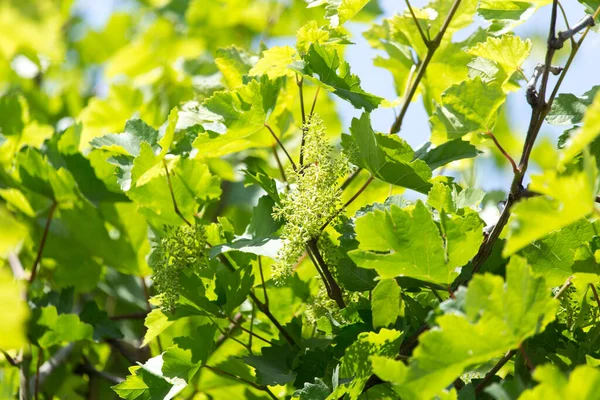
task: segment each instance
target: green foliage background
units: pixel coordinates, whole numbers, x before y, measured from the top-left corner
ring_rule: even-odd
[[[571,63],[586,62],[586,37],[597,37],[598,1],[581,0],[580,16],[563,15],[559,1],[436,0],[421,8],[398,4],[398,14],[383,19],[377,0],[138,0],[113,13],[102,29],[91,29],[71,0],[5,0],[0,7],[0,398],[41,399],[226,399],[231,398],[390,399],[595,399],[600,388],[600,297],[600,229],[597,204],[600,151],[600,95],[591,75],[586,93],[561,93]],[[343,55],[354,40],[345,25],[349,20],[369,24],[363,37],[379,52],[374,61],[378,73],[391,75],[398,98],[389,100],[367,92]],[[512,183],[504,191],[485,193],[473,180],[478,159],[487,157],[512,170]],[[428,143],[414,150],[403,137],[404,114],[422,103],[429,119]],[[515,36],[513,30],[542,7],[553,8],[549,40]],[[512,131],[505,103],[509,95],[526,97],[532,107],[527,135]],[[557,143],[536,139],[544,123],[565,131]],[[373,129],[374,110],[389,109],[389,133]],[[336,111],[343,100],[360,114],[345,125]],[[541,63],[535,69],[523,66],[527,59]]]

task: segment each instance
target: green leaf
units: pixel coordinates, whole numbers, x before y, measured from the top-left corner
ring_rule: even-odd
[[[250,55],[249,53],[236,46],[229,46],[229,47],[217,49],[215,63],[223,75],[225,81],[230,89],[234,89],[238,86],[243,84],[243,77],[249,74],[250,69],[256,64],[258,57]]]
[[[363,113],[360,119],[353,118],[351,128],[351,136],[342,136],[342,143],[346,151],[358,165],[368,170],[377,178],[392,184],[412,189],[422,193],[426,193],[432,185],[428,182],[432,175],[431,170],[424,161],[414,159],[415,155],[410,146],[402,139],[395,135],[386,135],[374,132],[371,126],[369,113]]]
[[[293,357],[294,355],[292,349],[287,344],[275,345],[261,348],[261,355],[251,355],[243,358],[245,362],[255,368],[257,383],[265,385],[283,385],[294,380],[296,376],[292,370]]]
[[[459,296],[464,296],[463,311],[451,310],[445,314],[436,318],[437,327],[422,334],[419,339],[419,343],[408,366],[398,363],[393,377],[400,380],[394,382],[397,391],[406,399],[432,398],[450,384],[469,367],[488,362],[519,346],[523,340],[544,330],[547,324],[554,320],[558,302],[551,298],[543,278],[534,276],[525,261],[521,258],[513,257],[507,267],[506,284],[500,277],[488,274],[475,276],[464,293]]]
[[[373,372],[370,361],[370,357],[375,356],[382,356],[393,357],[398,354],[402,336],[402,332],[382,328],[379,333],[371,332],[360,333],[354,343],[347,348],[341,361],[340,374],[340,378],[349,378],[353,380],[349,383],[349,393],[351,398],[358,398],[365,384]]]
[[[203,129],[193,143],[193,147],[197,149],[199,155],[210,157],[218,157],[252,147],[265,147],[273,144],[274,140],[264,125],[272,117],[282,84],[282,79],[271,81],[265,76],[258,80],[252,80],[248,84],[238,87],[234,90],[217,92],[207,99],[196,110],[199,120],[203,120],[203,114],[209,116],[209,120],[202,124]]]
[[[364,91],[360,86],[360,79],[355,75],[351,74],[349,64],[340,60],[340,56],[335,48],[321,46],[317,44],[312,44],[309,49],[307,54],[303,56],[305,66],[294,66],[294,69],[305,76],[306,78],[332,92],[341,98],[351,103],[357,109],[363,108],[366,112],[374,111],[383,99]],[[320,77],[317,79],[312,76],[314,72]]]
[[[144,322],[144,325],[147,329],[141,346],[146,346],[159,335],[175,322],[169,319],[168,316],[163,313],[160,308],[155,308],[147,315]]]
[[[426,162],[432,171],[449,163],[455,161],[468,158],[473,158],[483,153],[474,146],[468,142],[459,138],[443,143],[428,151],[420,154],[418,154],[418,158]]]
[[[397,283],[394,279],[384,279],[380,281],[372,292],[371,307],[373,318],[373,327],[376,329],[380,327],[387,327],[392,324],[394,324],[396,320],[401,313],[402,307],[401,294],[401,290]]]
[[[250,265],[240,268],[233,272],[229,271],[224,268],[217,270],[217,278],[215,291],[218,297],[216,302],[222,309],[225,314],[228,315],[246,300],[248,294],[254,283],[254,275],[252,275],[252,267]]]
[[[295,73],[287,67],[299,59],[299,58],[295,49],[289,46],[275,46],[263,52],[262,57],[249,72],[249,76],[257,76],[266,75],[270,79],[274,79],[286,76],[294,77]]]
[[[94,340],[99,341],[106,339],[121,339],[123,336],[116,322],[111,320],[108,315],[104,310],[100,310],[95,301],[87,301],[84,305],[79,317],[82,322],[93,326],[94,330],[93,337]]]
[[[331,27],[337,27],[342,25],[353,17],[365,7],[370,0],[306,0],[309,8],[324,5],[326,5],[326,16],[330,21]]]
[[[17,349],[26,343],[26,323],[29,317],[29,310],[26,303],[22,298],[21,293],[22,289],[21,284],[14,279],[6,269],[0,269],[0,301],[2,305],[0,312],[0,320],[3,322],[0,325],[0,349],[7,350]]]
[[[587,109],[593,102],[600,89],[600,85],[592,87],[589,91],[585,92],[580,98],[570,93],[561,93],[556,97],[546,118],[547,122],[554,125],[572,125],[580,123],[583,119]]]
[[[122,398],[129,400],[169,400],[173,398],[182,390],[186,387],[186,383],[183,379],[177,378],[168,378],[162,375],[163,360],[161,355],[150,359],[143,366],[134,366],[129,368],[131,375],[127,376],[126,380],[111,388]]]
[[[218,327],[214,324],[199,326],[191,336],[179,336],[174,339],[175,346],[170,347],[163,353],[162,357],[163,363],[162,368],[162,372],[165,377],[172,378],[180,378],[187,382],[189,382],[199,370],[201,366],[205,364],[215,347],[215,342],[214,337]]]
[[[305,382],[303,388],[295,391],[293,394],[293,397],[297,397],[301,400],[326,400],[331,393],[331,389],[319,378],[315,378],[314,383]]]
[[[448,259],[446,246],[431,214],[422,202],[418,201],[413,208],[402,209],[396,205],[391,205],[388,211],[374,210],[356,219],[356,238],[359,242],[359,248],[348,253],[358,266],[365,268],[374,268],[382,278],[391,278],[399,276],[404,276],[435,283],[448,284],[458,275],[457,267],[462,267],[462,257]]]
[[[559,400],[567,398],[586,400],[590,400],[595,399],[600,388],[600,372],[598,369],[583,365],[578,366],[572,371],[567,379],[557,367],[551,364],[545,364],[537,367],[533,373],[533,378],[540,383],[533,388],[524,391],[519,399],[526,400],[533,400],[542,398],[550,400]]]
[[[434,113],[430,120],[432,127],[432,143],[441,143],[450,139],[455,139],[471,133],[479,133],[490,132],[494,129],[499,110],[505,101],[506,97],[500,85],[494,82],[486,84],[477,76],[475,79],[464,81],[447,89],[442,95],[441,105],[436,104]]]
[[[529,55],[532,47],[532,42],[528,39],[524,41],[520,37],[512,35],[504,35],[500,37],[488,37],[486,41],[475,46],[467,50],[469,54],[495,62],[503,71],[506,77],[505,82],[515,73],[520,70],[523,63]]]
[[[561,164],[564,165],[577,155],[593,142],[600,134],[600,92],[595,97],[593,102],[586,111],[583,120],[582,128],[572,136],[563,149],[560,159]]]
[[[488,30],[493,33],[499,35],[510,31],[525,21],[540,7],[550,3],[552,0],[537,0],[525,1],[503,0],[481,0],[478,6],[478,12],[480,16],[492,23]]]
[[[568,277],[577,273],[573,269],[577,249],[583,244],[591,241],[595,233],[591,222],[583,219],[556,231],[552,232],[545,237],[535,241],[528,245],[517,253],[526,258],[534,273],[544,276],[548,287],[554,287],[562,285]]]
[[[53,346],[68,342],[73,342],[83,340],[91,340],[93,335],[94,329],[91,325],[81,322],[78,316],[74,314],[58,314],[55,306],[47,306],[34,311],[31,323],[30,334],[34,342],[43,348],[49,348]]]
[[[575,171],[570,174],[559,174],[555,171],[548,171],[543,175],[533,176],[529,186],[530,190],[540,193],[544,196],[524,199],[513,206],[511,217],[508,224],[509,232],[503,252],[505,258],[536,240],[543,238],[553,231],[558,230],[569,225],[593,212],[595,195],[594,188],[597,172],[595,164],[589,156],[585,158],[583,172]]]

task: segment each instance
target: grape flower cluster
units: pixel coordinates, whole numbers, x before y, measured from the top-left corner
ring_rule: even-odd
[[[174,312],[179,298],[181,271],[186,270],[194,273],[208,266],[208,248],[205,227],[201,225],[185,226],[175,227],[165,226],[166,235],[159,240],[154,247],[150,260],[150,264],[154,272],[153,281],[161,300],[161,310],[168,312]]]
[[[278,260],[273,266],[273,275],[276,281],[281,282],[292,273],[293,267],[304,251],[307,243],[311,240],[319,237],[323,225],[331,219],[336,217],[340,208],[340,201],[341,191],[338,186],[338,179],[348,173],[348,163],[344,156],[337,158],[332,157],[333,148],[328,142],[323,121],[314,113],[304,125],[305,142],[303,147],[304,163],[298,170],[288,170],[289,191],[283,194],[280,203],[274,210],[274,217],[286,222],[281,234],[284,244],[278,255]]]

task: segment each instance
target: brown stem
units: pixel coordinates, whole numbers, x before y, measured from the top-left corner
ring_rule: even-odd
[[[593,286],[595,285],[591,283],[589,284],[591,288],[595,299],[600,311],[600,297],[599,297],[595,286]]]
[[[269,340],[245,328],[240,324],[239,323],[239,328],[250,335],[255,337],[260,340],[271,345],[273,345],[273,343]],[[228,320],[232,323],[236,323],[235,322],[232,318],[228,317],[227,316]]]
[[[269,125],[265,123],[264,125],[268,130],[281,148],[283,150],[291,164],[294,170],[296,171],[297,169],[296,165],[288,152],[283,144]]]
[[[256,305],[256,306],[262,313],[266,315],[268,319],[272,322],[281,334],[286,340],[291,345],[295,347],[300,347],[298,345],[291,335],[284,328],[270,311],[268,306],[260,301],[252,291],[250,291],[249,296]],[[219,254],[218,257],[222,264],[226,266],[230,271],[235,271],[235,267],[224,254]]]
[[[535,366],[530,358],[527,353],[523,345],[523,343],[522,342],[519,346],[519,350],[524,359],[527,366],[529,370],[534,370],[535,368]]]
[[[475,389],[475,394],[480,394],[491,381],[492,379],[499,370],[516,354],[516,350],[511,350],[504,355],[498,362],[485,376],[478,384]]]
[[[317,86],[316,90],[311,107],[311,108],[309,116],[312,117],[313,114],[315,109],[317,100],[320,90],[320,86]]]
[[[174,209],[175,213],[189,226],[191,227],[192,225],[185,217],[181,212],[178,207],[176,199],[174,193],[171,179],[169,171],[167,165],[166,160],[163,158],[162,162],[166,173],[167,180]]]
[[[518,173],[518,168],[514,160],[505,150],[501,145],[493,133],[489,131],[488,131],[484,133],[485,135],[490,137],[495,144],[496,146],[503,155],[510,163],[512,167],[514,175]]]
[[[223,343],[227,339],[228,339],[235,330],[238,329],[240,324],[244,321],[244,316],[240,313],[239,313],[234,316],[233,321],[229,326],[227,330],[227,332],[222,332],[222,334],[217,338],[215,348],[219,348]]]
[[[571,284],[571,280],[573,279],[573,276],[569,276],[571,277],[568,277],[564,284],[561,287],[556,294],[555,293],[554,299],[559,299],[562,295],[568,288]]]
[[[374,179],[374,175],[371,175],[367,181],[365,183],[347,202],[338,210],[321,226],[320,231],[324,231],[327,226],[345,209],[355,200],[359,197],[362,193],[370,184]]]
[[[258,390],[265,391],[272,399],[277,400],[277,398],[271,391],[267,386],[260,385],[256,383],[243,378],[236,375],[222,370],[218,368],[207,365],[202,366],[208,369],[215,373],[225,376],[229,377],[247,384],[253,387]]]
[[[4,350],[2,349],[0,349],[0,353],[4,356],[6,360],[10,365],[18,368],[19,367],[19,363],[9,354]]]
[[[38,355],[37,360],[36,371],[34,389],[34,396],[35,400],[38,400],[39,396],[40,374],[40,368],[42,364],[43,349],[39,348],[38,349]]]
[[[49,231],[50,226],[53,216],[58,204],[56,201],[53,201],[52,205],[51,205],[45,225],[40,244],[35,260],[32,267],[32,271],[29,280],[29,284],[32,284],[36,277],[39,263],[41,262],[43,252]]]
[[[414,21],[420,35],[425,45],[428,47],[430,42],[425,35],[419,22],[417,18],[409,1],[410,0],[405,0],[405,2]]]
[[[145,319],[149,313],[145,312],[135,312],[137,313],[132,313],[122,314],[110,316],[111,321],[112,320],[130,320]]]
[[[312,254],[322,271],[324,276],[330,287],[331,294],[330,296],[337,304],[340,309],[346,308],[345,302],[344,302],[341,289],[337,283],[335,279],[331,273],[325,261],[319,251],[317,244],[316,239],[312,239],[307,245],[309,250]]]
[[[287,179],[284,168],[277,152],[277,147],[278,146],[274,145],[270,148],[272,148],[272,151],[277,164],[283,181],[287,183]]]
[[[346,189],[350,184],[360,173],[362,169],[360,168],[358,168],[344,181],[340,187],[341,192],[342,191]]]
[[[301,130],[302,132],[300,149],[299,164],[301,168],[304,163],[304,152],[306,129],[306,117],[304,104],[303,87],[303,77],[299,78],[296,74],[296,83],[298,87],[301,112],[301,117],[302,125]]]
[[[427,67],[441,43],[441,41],[461,2],[461,0],[455,0],[440,30],[433,40],[429,41],[428,46],[428,50],[425,58],[420,65],[416,75],[415,79],[412,83],[407,95],[405,96],[406,100],[402,105],[401,109],[390,129],[390,134],[399,132],[404,118],[410,104],[412,98],[416,92],[421,81],[425,74]]]
[[[269,306],[269,302],[266,285],[265,284],[264,274],[263,272],[262,259],[260,255],[258,257],[258,262],[261,280],[262,285],[263,287],[264,299],[264,303],[267,307]]]

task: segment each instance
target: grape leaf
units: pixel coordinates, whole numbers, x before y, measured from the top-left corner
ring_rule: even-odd
[[[7,350],[17,349],[21,346],[26,343],[26,322],[29,316],[29,310],[25,302],[21,297],[21,290],[19,282],[15,281],[7,270],[3,269],[0,272],[0,300],[3,306],[0,312],[0,318],[3,322],[0,325],[0,349]]]
[[[55,306],[48,306],[35,310],[32,315],[32,319],[30,323],[30,334],[35,343],[43,348],[47,348],[67,342],[71,342],[83,340],[91,340],[94,330],[92,326],[86,323],[81,322],[78,316],[74,314],[58,314]]]
[[[556,97],[546,118],[547,122],[554,125],[573,125],[581,122],[587,109],[593,102],[596,95],[600,89],[600,85],[592,87],[589,91],[585,92],[580,98],[570,93],[561,93]]]
[[[495,82],[486,84],[477,76],[475,79],[464,81],[447,89],[442,95],[441,104],[436,104],[434,112],[430,120],[432,127],[432,143],[441,143],[447,140],[459,138],[470,133],[483,133],[494,129],[499,109],[503,104],[506,97],[500,85]]]
[[[398,317],[401,313],[402,308],[401,297],[401,290],[397,283],[394,279],[384,279],[379,281],[376,287],[372,292],[371,307],[373,318],[373,327],[376,329],[380,327],[387,327],[395,322]]]
[[[353,118],[350,130],[352,136],[342,135],[342,145],[346,151],[358,165],[368,170],[377,178],[392,184],[412,189],[425,194],[432,185],[428,182],[432,175],[431,170],[424,161],[415,159],[414,151],[406,142],[395,135],[386,135],[374,132],[371,126],[369,113],[363,113],[360,119]]]
[[[533,378],[540,383],[533,388],[524,391],[519,399],[526,400],[533,400],[542,398],[550,400],[558,400],[566,398],[574,398],[584,400],[590,400],[595,399],[600,388],[600,371],[596,368],[584,365],[577,366],[570,374],[568,380],[559,369],[555,365],[549,364],[545,364],[537,367],[533,373]]]
[[[492,22],[491,26],[487,29],[492,33],[498,35],[511,31],[516,27],[525,21],[540,7],[550,3],[552,0],[538,0],[524,1],[502,0],[481,0],[477,9],[480,16],[487,20]]]
[[[446,284],[451,282],[458,274],[455,268],[463,266],[449,263],[444,242],[430,212],[422,202],[418,201],[413,208],[402,209],[395,205],[391,205],[388,211],[374,210],[356,219],[356,238],[359,242],[359,248],[348,253],[358,266],[365,268],[374,268],[382,278],[391,278],[399,276],[404,276],[426,281]]]
[[[169,400],[173,398],[188,385],[182,378],[169,378],[164,376],[161,371],[163,366],[163,359],[161,355],[149,359],[145,364],[138,366],[129,367],[130,374],[126,380],[111,388],[122,398],[129,400],[141,399],[148,400]]]
[[[425,152],[421,152],[417,151],[419,159],[425,161],[432,171],[449,163],[455,161],[468,158],[473,158],[483,153],[474,146],[468,142],[459,138],[441,144],[432,149]]]
[[[263,52],[262,56],[253,68],[249,72],[249,76],[257,76],[266,75],[270,79],[274,79],[285,76],[293,77],[295,73],[287,67],[300,59],[298,58],[296,50],[289,46],[275,46]]]
[[[597,93],[592,103],[586,111],[583,120],[582,128],[573,135],[562,150],[560,161],[563,166],[566,163],[581,152],[597,138],[600,134],[600,93]]]
[[[544,175],[533,176],[529,188],[534,191],[543,194],[544,196],[528,198],[517,203],[512,209],[511,218],[508,223],[509,233],[503,252],[503,256],[509,256],[534,241],[544,237],[553,231],[558,230],[575,222],[591,213],[594,208],[594,188],[597,170],[590,157],[586,157],[584,161],[584,171],[575,171],[570,174],[559,174],[555,171],[546,171]]]
[[[486,41],[478,44],[467,50],[469,54],[493,61],[503,70],[506,82],[516,72],[520,70],[523,63],[529,55],[531,50],[532,44],[531,40],[522,40],[520,37],[512,35],[503,35],[500,37],[488,37]]]
[[[406,399],[432,398],[446,387],[467,368],[483,363],[519,346],[523,340],[544,330],[547,324],[554,320],[558,302],[550,297],[543,278],[534,276],[523,258],[513,257],[507,267],[506,284],[500,277],[488,274],[475,276],[464,293],[459,295],[464,297],[461,311],[451,310],[447,313],[436,318],[437,327],[422,334],[419,339],[419,343],[408,366],[396,362],[394,375],[399,381],[394,382],[396,390]]]
[[[371,112],[380,104],[383,99],[374,95],[365,92],[360,86],[360,80],[357,76],[350,73],[350,68],[348,63],[340,60],[340,56],[335,48],[328,47],[324,47],[318,44],[312,44],[308,50],[307,54],[303,55],[304,65],[298,64],[293,65],[293,69],[300,73],[306,78],[332,92],[341,98],[351,103],[357,109],[363,108],[366,112]],[[318,79],[313,77],[314,72],[320,77]]]

